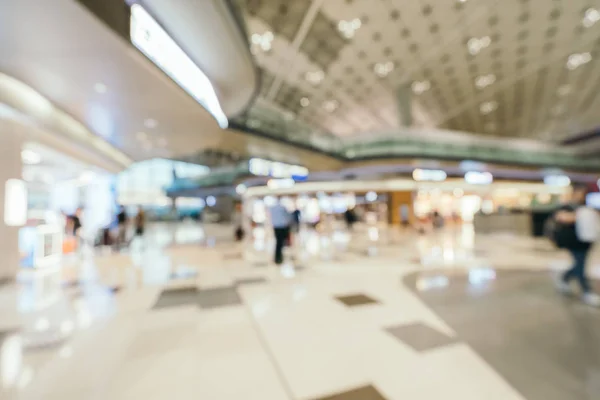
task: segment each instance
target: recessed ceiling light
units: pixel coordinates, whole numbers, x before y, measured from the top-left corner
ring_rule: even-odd
[[[596,23],[600,21],[600,11],[594,8],[590,8],[585,11],[582,23],[586,28],[589,28],[596,24]]]
[[[557,91],[558,95],[562,97],[567,95],[571,93],[571,86],[567,84],[560,86]]]
[[[376,63],[374,67],[374,71],[378,76],[382,78],[387,76],[394,68],[394,63],[390,61],[386,62],[380,63]]]
[[[496,76],[493,74],[486,74],[488,75],[483,75],[476,78],[475,83],[476,87],[480,89],[482,89],[491,85],[496,81]]]
[[[324,72],[319,70],[320,71],[308,72],[305,75],[305,79],[309,82],[314,85],[318,85],[319,84],[323,81],[324,77]]]
[[[480,112],[485,115],[486,115],[496,110],[499,104],[495,101],[487,101],[489,102],[485,102],[480,105]]]
[[[310,105],[310,101],[307,97],[303,97],[302,99],[301,97],[300,103],[302,107],[306,107]]]
[[[102,83],[97,83],[94,85],[94,89],[97,93],[102,94],[106,93],[108,89],[106,85]]]
[[[271,31],[266,31],[265,33],[261,34],[256,33],[251,36],[252,48],[255,49],[259,49],[264,52],[268,52],[272,47],[272,43],[274,36]]]
[[[568,58],[567,63],[566,65],[569,70],[574,70],[580,66],[586,64],[592,60],[592,58],[591,53],[587,52],[583,52],[585,53],[577,53],[571,54]]]
[[[332,112],[336,110],[337,109],[339,104],[338,103],[336,100],[330,100],[323,103],[323,105],[324,109],[328,112]]]
[[[345,37],[349,39],[354,37],[356,31],[362,26],[362,21],[358,18],[350,20],[343,20],[339,21],[338,25],[338,29]]]
[[[468,40],[467,45],[468,50],[470,54],[475,55],[479,54],[482,50],[488,47],[491,43],[491,38],[488,36],[484,36],[480,38],[478,38],[474,37]]]
[[[144,121],[144,126],[149,129],[153,129],[157,127],[158,126],[158,122],[155,119],[149,118]]]
[[[415,94],[421,94],[427,91],[431,88],[431,84],[430,81],[426,80],[424,81],[417,81],[413,82],[411,86],[412,90]]]
[[[42,159],[42,157],[36,152],[28,149],[24,149],[21,153],[21,157],[22,161],[24,164],[33,165],[41,163]]]

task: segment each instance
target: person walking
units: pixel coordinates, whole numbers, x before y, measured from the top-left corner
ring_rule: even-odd
[[[593,292],[585,270],[588,257],[594,243],[598,238],[600,230],[600,218],[595,210],[585,205],[589,188],[582,184],[573,184],[571,202],[560,209],[554,216],[557,226],[555,232],[555,240],[558,247],[568,250],[572,255],[574,262],[573,266],[561,276],[557,283],[558,290],[565,294],[572,294],[570,283],[574,278],[579,282],[582,292],[582,301],[591,306],[600,307],[600,296]]]
[[[289,239],[290,231],[290,226],[292,221],[292,217],[286,208],[280,203],[278,198],[276,202],[270,209],[270,219],[274,230],[275,242],[275,248],[274,261],[276,265],[281,265],[283,262],[283,249]]]

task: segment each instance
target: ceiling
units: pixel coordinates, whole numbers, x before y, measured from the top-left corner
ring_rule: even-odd
[[[556,144],[573,135],[600,126],[599,97],[600,77],[600,11],[598,0],[296,0],[236,0],[246,19],[253,55],[262,72],[262,83],[259,97],[248,111],[233,121],[249,129],[262,131],[291,140],[300,139],[323,149],[337,144],[403,134],[418,135],[419,130],[438,129],[465,132],[492,138],[524,138]]]

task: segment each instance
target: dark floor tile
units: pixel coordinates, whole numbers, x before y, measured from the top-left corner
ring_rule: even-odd
[[[198,290],[195,286],[190,288],[184,288],[164,290],[160,295],[157,301],[153,307],[153,309],[159,309],[163,308],[172,307],[194,305],[198,305]]]
[[[412,323],[414,324],[409,324],[386,328],[386,331],[402,342],[409,346],[415,350],[421,352],[427,351],[442,347],[456,343],[455,339],[444,334],[422,323]]]
[[[201,308],[214,308],[226,306],[238,305],[243,304],[235,286],[232,287],[227,287],[207,289],[198,291],[198,303]]]
[[[328,396],[317,399],[315,400],[387,400],[372,386],[367,386],[355,389],[349,391]]]
[[[265,283],[268,281],[263,277],[250,277],[246,278],[241,278],[236,280],[235,283],[236,286],[250,284],[254,284]]]
[[[349,307],[359,306],[363,305],[372,304],[377,304],[378,301],[366,295],[362,294],[352,294],[354,295],[339,296],[335,298],[341,302],[345,305]]]

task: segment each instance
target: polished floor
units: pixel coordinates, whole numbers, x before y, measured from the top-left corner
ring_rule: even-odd
[[[20,274],[18,288],[3,286],[0,291],[1,302],[17,299],[18,318],[0,321],[0,399],[56,400],[145,399],[367,400],[384,399],[588,400],[600,398],[600,310],[587,307],[574,298],[562,298],[553,289],[553,275],[570,265],[568,256],[551,248],[545,241],[500,234],[476,235],[470,227],[453,227],[423,235],[381,227],[359,227],[351,234],[336,226],[320,234],[306,230],[296,237],[281,269],[271,264],[271,235],[257,229],[244,245],[232,242],[232,227],[188,224],[152,226],[146,238],[122,253],[88,252],[64,259],[60,269]],[[600,253],[593,254],[589,275],[600,279]]]

